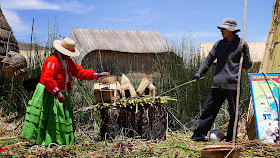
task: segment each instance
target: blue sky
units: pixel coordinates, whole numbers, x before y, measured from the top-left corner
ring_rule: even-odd
[[[220,31],[217,29],[217,25],[221,24],[222,20],[229,17],[237,20],[239,28],[243,31],[244,4],[246,0],[203,0],[199,1],[195,0],[0,0],[2,10],[14,32],[16,39],[21,42],[30,42],[32,22],[33,17],[35,21],[34,30],[37,39],[43,40],[47,38],[48,31],[48,27],[53,30],[56,23],[58,25],[59,35],[68,37],[73,27],[96,29],[125,30],[147,30],[158,31],[169,41],[173,40],[181,42],[181,38],[192,38],[196,43],[205,42],[214,42],[222,38]],[[248,42],[261,41],[266,41],[272,17],[275,0],[248,0],[247,9],[245,39]],[[242,31],[238,34],[242,38]]]

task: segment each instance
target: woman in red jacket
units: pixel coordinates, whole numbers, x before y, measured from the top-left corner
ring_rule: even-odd
[[[28,103],[29,105],[26,111],[24,126],[22,132],[23,137],[36,140],[36,143],[42,145],[48,145],[51,143],[55,143],[61,145],[74,145],[73,116],[73,110],[66,95],[66,91],[71,89],[72,76],[82,80],[96,80],[100,77],[110,75],[108,72],[96,73],[92,70],[84,69],[72,61],[71,56],[77,56],[81,53],[75,49],[75,42],[69,38],[65,38],[61,41],[56,39],[53,44],[56,49],[54,55],[52,55],[46,59],[43,65],[39,83],[38,83],[32,98]]]

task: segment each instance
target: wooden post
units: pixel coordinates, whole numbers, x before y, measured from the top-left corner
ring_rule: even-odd
[[[239,66],[238,75],[237,90],[236,103],[236,107],[235,111],[236,110],[234,126],[233,131],[233,143],[235,146],[235,143],[237,135],[238,120],[239,110],[240,91],[241,81],[241,75],[243,62],[244,54],[241,50],[241,56]],[[246,15],[247,5],[247,0],[245,0],[244,14],[243,29],[242,46],[242,48],[244,44],[245,32]]]

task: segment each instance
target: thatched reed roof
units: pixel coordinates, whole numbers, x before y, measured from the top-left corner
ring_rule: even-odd
[[[79,57],[81,61],[85,55],[93,51],[98,50],[108,50],[117,52],[138,53],[162,53],[170,51],[170,48],[167,42],[159,32],[155,31],[139,31],[117,30],[105,30],[93,29],[77,28],[73,28],[71,32],[70,37],[72,39],[77,43],[76,48],[82,53]]]
[[[0,55],[4,56],[6,55],[7,47],[8,45],[8,51],[12,50],[13,51],[18,52],[19,50],[17,42],[13,34],[13,32],[6,19],[0,7]]]

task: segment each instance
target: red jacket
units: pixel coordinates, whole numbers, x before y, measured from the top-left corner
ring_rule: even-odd
[[[57,54],[53,54],[55,55],[52,55],[46,59],[43,65],[40,79],[40,83],[42,83],[45,87],[47,91],[54,94],[59,90],[65,90],[66,80],[66,74],[61,62]],[[71,91],[71,86],[72,76],[74,76],[79,79],[84,80],[96,80],[98,76],[94,74],[94,70],[83,69],[82,67],[73,62],[73,60],[69,57],[67,60],[68,66],[69,82],[67,85],[67,89]]]

